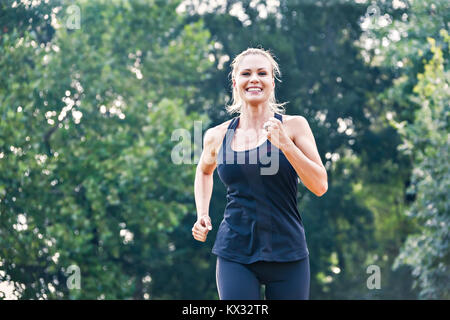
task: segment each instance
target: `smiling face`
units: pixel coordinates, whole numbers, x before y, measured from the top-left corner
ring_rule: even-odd
[[[238,67],[238,72],[236,73],[236,77],[233,81],[233,85],[237,90],[242,100],[247,103],[252,104],[259,104],[269,100],[269,98],[274,89],[275,85],[274,79],[272,73],[272,67],[270,61],[265,57],[259,54],[252,54],[244,57]]]

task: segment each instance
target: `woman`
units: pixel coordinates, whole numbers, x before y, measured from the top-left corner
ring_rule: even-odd
[[[283,104],[276,103],[274,91],[276,76],[280,74],[278,66],[270,52],[263,49],[250,48],[237,55],[232,64],[233,104],[226,109],[230,113],[239,112],[239,116],[207,130],[204,137],[204,148],[197,168],[195,180],[195,198],[198,218],[192,229],[194,239],[204,242],[212,227],[209,215],[209,206],[213,185],[213,173],[216,167],[220,178],[227,188],[227,204],[212,251],[217,256],[216,279],[220,299],[260,299],[260,285],[265,284],[265,299],[309,299],[310,272],[309,267],[309,255],[302,220],[298,211],[296,198],[298,179],[317,196],[322,196],[327,191],[327,173],[321,161],[313,135],[306,119],[301,116],[281,115]],[[267,163],[262,161],[263,156],[268,156],[272,162],[276,162],[275,171],[263,173],[262,169],[267,169]]]

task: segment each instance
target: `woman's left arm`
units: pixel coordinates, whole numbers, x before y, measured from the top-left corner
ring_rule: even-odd
[[[286,143],[281,145],[280,149],[284,154],[295,170],[303,183],[309,190],[319,197],[326,193],[328,186],[326,170],[322,163],[315,141],[313,134],[306,118],[302,116],[295,116],[289,121],[292,121],[292,125],[293,137]]]

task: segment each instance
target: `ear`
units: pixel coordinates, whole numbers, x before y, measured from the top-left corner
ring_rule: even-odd
[[[234,78],[232,81],[233,83],[233,87],[237,86],[236,85],[236,82]]]

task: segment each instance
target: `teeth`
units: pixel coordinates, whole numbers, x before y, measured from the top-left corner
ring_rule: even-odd
[[[246,90],[248,91],[263,91],[259,88],[250,88],[248,89]]]

